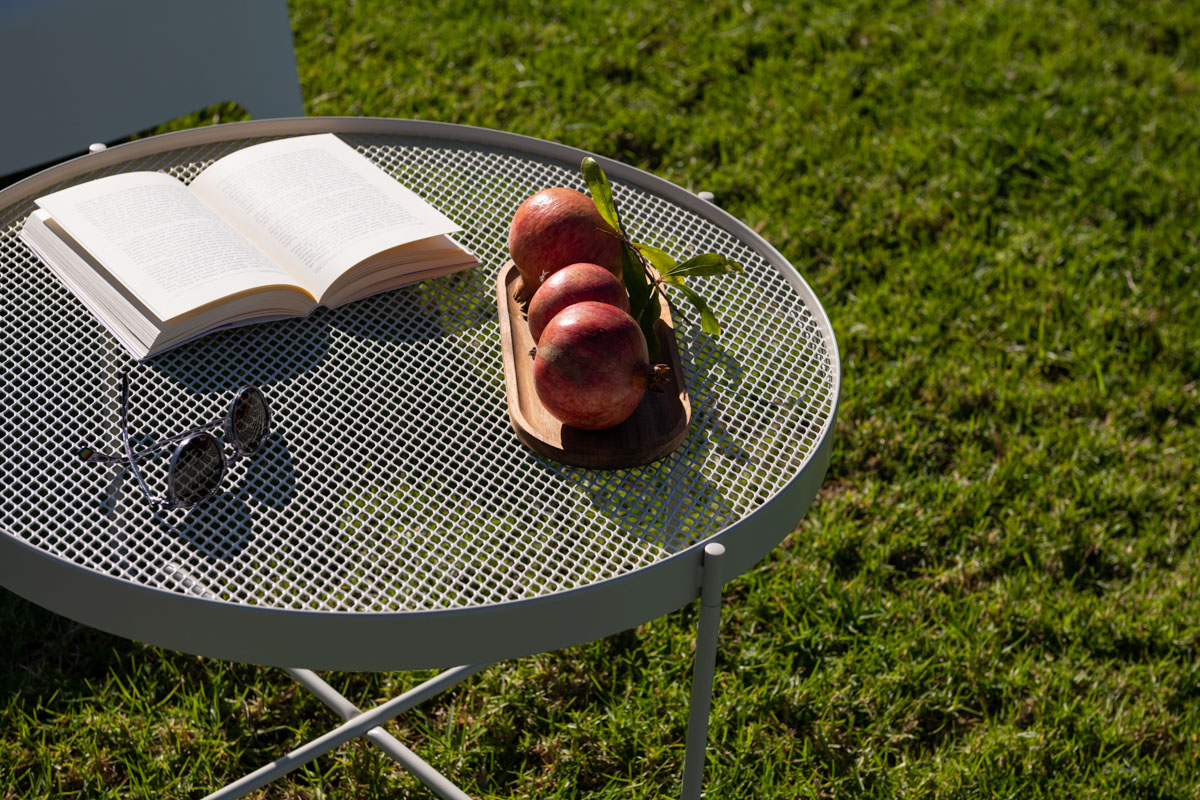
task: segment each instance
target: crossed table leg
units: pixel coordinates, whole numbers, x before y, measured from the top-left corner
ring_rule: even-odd
[[[311,691],[323,702],[347,721],[342,725],[217,791],[207,796],[204,800],[231,800],[239,798],[288,773],[358,736],[365,736],[444,800],[470,800],[469,796],[382,728],[382,724],[428,699],[449,689],[490,665],[480,664],[455,667],[364,713],[311,670],[288,668],[286,672]],[[720,616],[721,587],[720,560],[726,549],[722,544],[712,543],[704,548],[701,596],[682,785],[682,800],[700,800]]]

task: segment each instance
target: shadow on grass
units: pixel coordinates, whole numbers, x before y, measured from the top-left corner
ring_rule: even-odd
[[[0,694],[34,699],[35,706],[41,696],[58,696],[56,703],[68,702],[74,690],[92,696],[95,690],[86,688],[87,682],[103,682],[105,676],[137,646],[130,641],[80,624],[42,608],[7,590],[0,590],[0,626],[7,632],[0,647]]]

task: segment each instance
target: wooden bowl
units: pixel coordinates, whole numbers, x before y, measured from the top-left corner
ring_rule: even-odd
[[[645,465],[664,457],[675,449],[686,436],[692,414],[668,305],[660,293],[663,317],[655,324],[660,344],[660,362],[670,366],[669,378],[661,393],[647,391],[632,416],[615,427],[597,431],[580,430],[563,424],[546,410],[536,393],[533,380],[533,359],[528,353],[536,345],[530,334],[523,307],[513,296],[519,273],[511,259],[499,270],[496,286],[509,417],[517,437],[537,453],[568,465],[597,469],[620,469]]]

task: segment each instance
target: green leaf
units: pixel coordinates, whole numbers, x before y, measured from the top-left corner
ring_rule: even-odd
[[[675,277],[666,275],[670,270],[675,268],[677,263],[671,255],[662,250],[645,244],[635,243],[634,245],[650,262],[653,267],[666,282],[678,285],[684,284],[682,278]]]
[[[661,317],[661,306],[658,288],[654,287],[642,312],[637,318],[647,343],[650,364],[656,364],[660,356],[660,344],[655,324]]]
[[[661,275],[665,275],[677,267],[677,262],[672,256],[664,251],[646,244],[636,243],[634,244],[650,262],[652,265]]]
[[[739,274],[743,272],[742,264],[717,253],[706,253],[691,258],[664,273],[664,276],[707,276],[727,274]]]
[[[720,326],[715,316],[709,308],[704,298],[692,289],[685,286],[680,286],[679,289],[683,292],[685,296],[700,313],[701,317],[701,328],[703,332],[712,335],[718,335],[722,332]]]
[[[639,318],[651,294],[651,286],[641,262],[626,243],[622,248],[622,273],[625,286],[630,298],[631,314],[635,319]]]
[[[582,161],[581,170],[595,205],[604,220],[617,232],[622,231],[616,207],[613,199],[611,185],[605,173],[594,158],[587,156]]]

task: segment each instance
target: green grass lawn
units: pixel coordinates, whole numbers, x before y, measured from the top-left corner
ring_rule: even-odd
[[[728,588],[706,779],[708,798],[1200,797],[1200,487],[1200,274],[1200,7],[1190,2],[841,2],[510,3],[482,12],[476,2],[290,0],[300,74],[308,114],[411,117],[486,126],[554,140],[627,161],[688,188],[712,190],[723,207],[758,230],[797,266],[824,302],[841,345],[844,382],[833,462],[820,498],[782,547]],[[0,607],[0,797],[197,797],[335,725],[335,717],[279,671],[187,657],[85,629],[3,592]],[[563,651],[500,664],[389,728],[477,798],[654,798],[678,795],[695,609],[689,608],[615,637]],[[428,797],[426,790],[365,741],[349,745],[258,795],[267,798]],[[427,675],[324,675],[359,705],[371,705]],[[175,123],[177,127],[240,117],[225,106]]]

